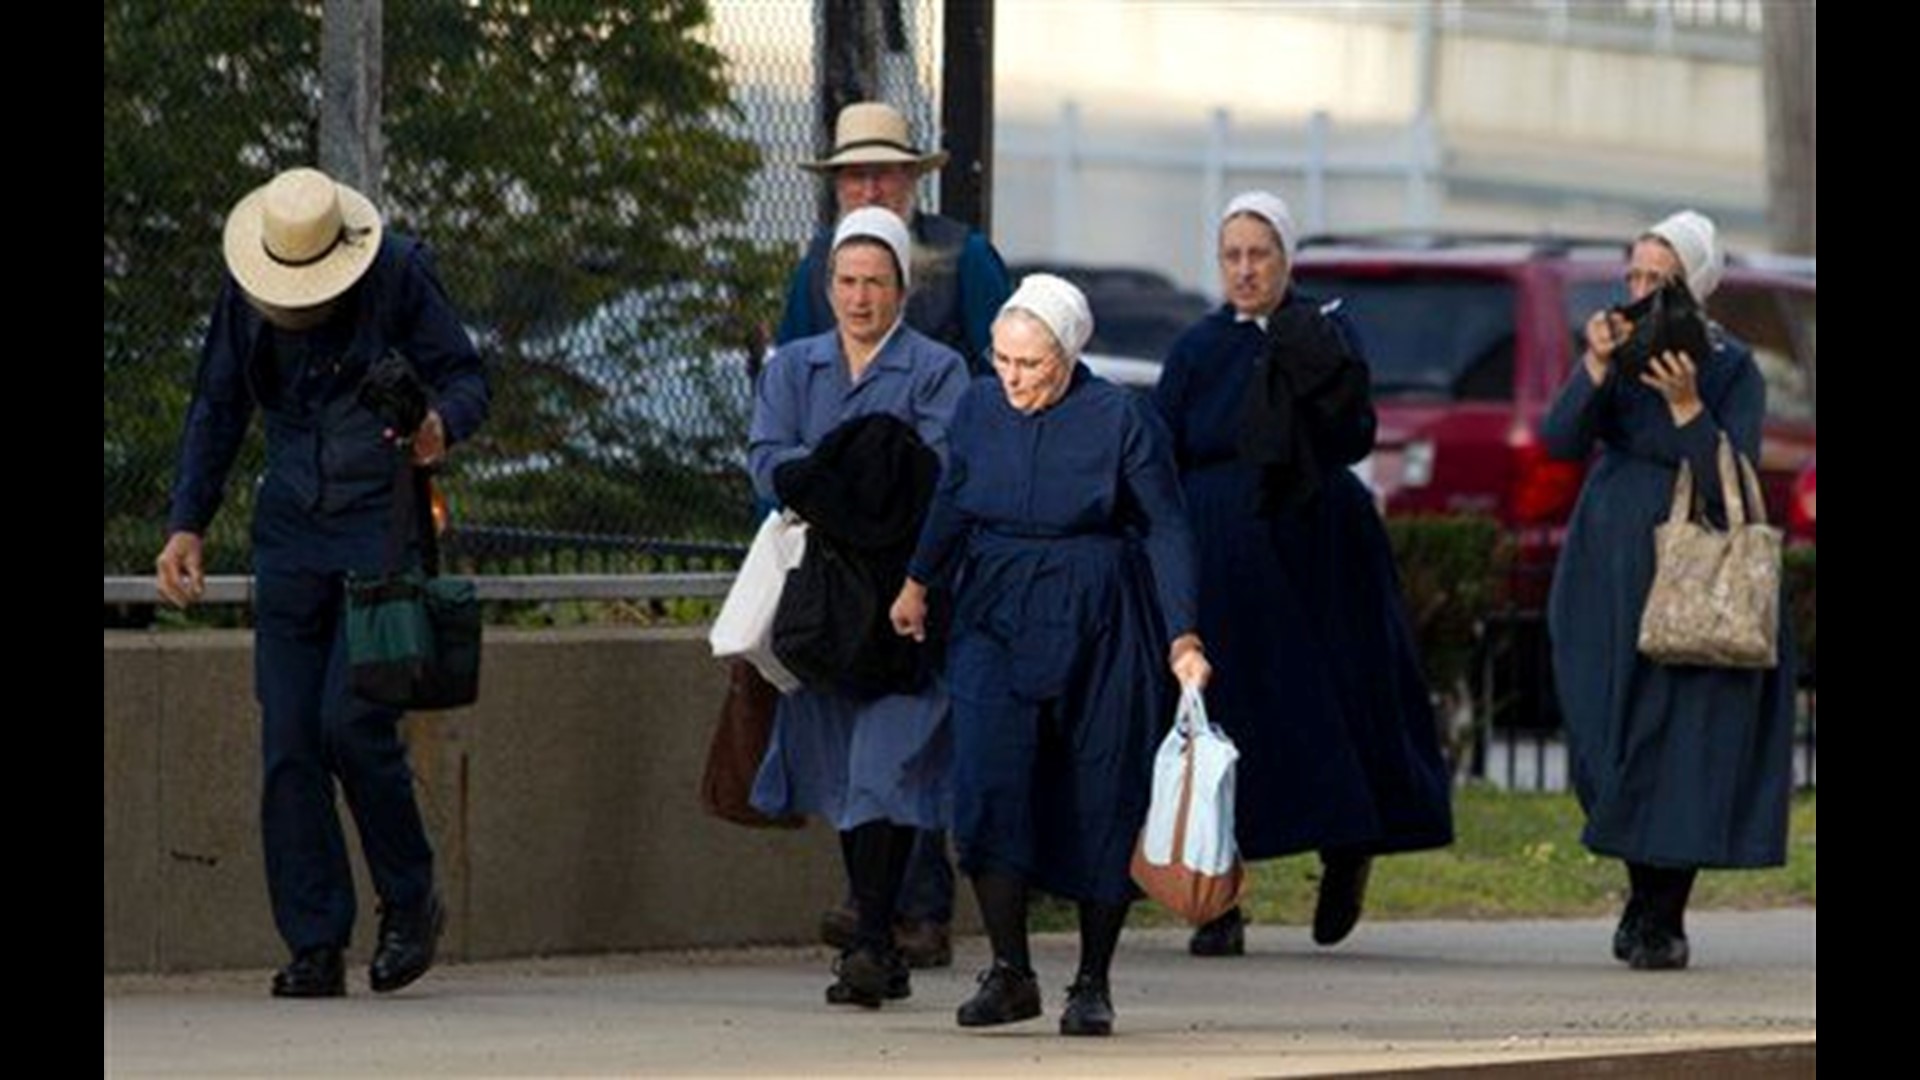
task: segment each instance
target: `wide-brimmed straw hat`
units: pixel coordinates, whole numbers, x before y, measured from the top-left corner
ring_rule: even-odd
[[[906,117],[892,106],[881,102],[859,102],[844,107],[837,117],[833,152],[823,160],[801,162],[801,168],[816,172],[828,172],[840,167],[859,164],[902,164],[914,166],[918,173],[937,168],[948,160],[949,154],[943,150],[923,154],[911,143]]]
[[[241,287],[255,299],[275,307],[293,309],[312,307],[336,298],[352,286],[374,262],[382,239],[382,221],[378,211],[367,197],[313,168],[295,168],[283,172],[239,200],[226,219],[223,246],[227,267]]]

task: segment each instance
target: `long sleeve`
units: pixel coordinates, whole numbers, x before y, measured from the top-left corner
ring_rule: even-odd
[[[782,348],[769,362],[762,374],[756,389],[754,413],[750,427],[748,457],[749,470],[756,493],[765,500],[777,499],[772,476],[779,465],[805,456],[809,451],[804,439],[802,425],[807,364],[803,355],[789,348]]]
[[[982,234],[973,231],[968,237],[962,251],[958,269],[960,299],[968,349],[964,358],[969,370],[976,375],[991,372],[991,324],[1011,293],[1011,283],[1003,260]]]
[[[246,305],[233,281],[226,279],[202,346],[193,395],[186,416],[168,517],[168,532],[204,533],[221,504],[228,475],[243,440],[255,406],[244,369],[253,338],[259,331],[259,318]]]
[[[1169,434],[1171,446],[1178,468],[1188,467],[1185,432],[1188,387],[1191,377],[1193,361],[1187,335],[1183,335],[1174,345],[1163,362],[1160,376],[1152,392],[1152,399],[1160,418]]]
[[[1703,410],[1684,426],[1675,426],[1664,409],[1658,420],[1630,434],[1630,451],[1677,467],[1682,460],[1687,462],[1710,515],[1718,522],[1726,519],[1719,477],[1717,451],[1721,432],[1727,435],[1736,451],[1758,464],[1765,405],[1765,383],[1744,347],[1731,357],[1731,371],[1723,386],[1709,398],[1703,395]]]
[[[1563,385],[1541,425],[1541,432],[1548,454],[1555,459],[1570,461],[1585,461],[1601,431],[1603,412],[1612,395],[1611,378],[1603,386],[1596,386],[1586,372],[1584,364],[1576,360],[1573,371]]]
[[[1143,519],[1143,545],[1153,572],[1168,642],[1197,628],[1197,586],[1194,539],[1171,448],[1171,438],[1155,410],[1144,402],[1134,401],[1122,448],[1122,479]]]
[[[978,391],[963,395],[957,402],[949,427],[949,440],[940,480],[908,569],[908,576],[924,585],[946,585],[963,543],[972,526],[970,518],[958,505],[957,495],[967,477],[967,449],[970,436],[972,404],[977,400]]]
[[[415,246],[402,276],[399,309],[403,314],[399,347],[414,362],[423,380],[433,389],[433,408],[441,415],[450,445],[469,438],[487,417],[490,407],[490,389],[484,367],[467,331],[447,297],[428,248],[423,244]]]
[[[922,441],[938,455],[944,468],[949,455],[949,432],[961,398],[965,393],[971,377],[964,363],[943,348],[936,352],[916,358],[916,366],[924,368],[925,373],[917,376],[913,389],[913,423]]]

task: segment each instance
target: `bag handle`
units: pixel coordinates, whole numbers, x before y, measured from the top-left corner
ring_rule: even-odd
[[[393,489],[393,500],[386,547],[386,571],[389,575],[402,573],[408,536],[412,533],[419,542],[423,572],[428,579],[439,576],[439,554],[438,539],[433,527],[431,511],[422,512],[422,508],[430,507],[429,470],[412,465],[410,443],[397,443],[394,448],[396,467]]]
[[[1750,523],[1766,525],[1769,519],[1754,466],[1747,456],[1734,450],[1727,434],[1723,430],[1718,437],[1716,458],[1729,530],[1738,530]],[[1693,497],[1693,479],[1689,461],[1683,460],[1679,465],[1668,520],[1669,524],[1683,524],[1690,521]]]
[[[1765,526],[1768,522],[1767,511],[1753,464],[1747,456],[1734,450],[1730,439],[1723,430],[1718,437],[1717,462],[1730,532],[1745,527],[1749,522]]]
[[[1194,686],[1183,684],[1175,721],[1181,726],[1182,733],[1190,740],[1198,735],[1208,732],[1212,727],[1206,709],[1202,692]]]

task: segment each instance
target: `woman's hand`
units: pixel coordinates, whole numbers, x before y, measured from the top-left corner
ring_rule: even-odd
[[[890,620],[897,634],[910,637],[919,642],[925,642],[925,624],[927,615],[926,586],[908,577],[904,583],[890,610]]]
[[[1175,639],[1170,651],[1170,666],[1173,674],[1183,687],[1190,687],[1196,690],[1204,690],[1211,676],[1211,667],[1205,656],[1201,641],[1197,634],[1190,632]]]
[[[1587,348],[1582,360],[1591,381],[1597,386],[1603,383],[1607,375],[1613,352],[1630,338],[1633,328],[1632,322],[1612,310],[1602,310],[1594,313],[1587,322],[1585,329]]]
[[[1646,373],[1641,375],[1641,381],[1661,394],[1667,401],[1675,426],[1684,426],[1701,413],[1704,407],[1698,393],[1697,370],[1690,358],[1683,352],[1669,351],[1651,359]]]

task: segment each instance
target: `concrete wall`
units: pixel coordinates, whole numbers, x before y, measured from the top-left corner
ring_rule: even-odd
[[[725,690],[724,667],[709,657],[703,631],[617,629],[519,631],[488,628],[481,700],[471,708],[415,715],[403,722],[450,919],[443,956],[456,959],[811,940],[819,913],[841,890],[836,843],[818,823],[798,832],[749,830],[707,818],[698,806],[697,787],[708,738]],[[249,633],[105,633],[105,966],[107,973],[273,966],[285,961],[268,906],[257,818],[260,772]],[[377,927],[373,895],[353,842],[361,911],[349,960],[365,962]]]

